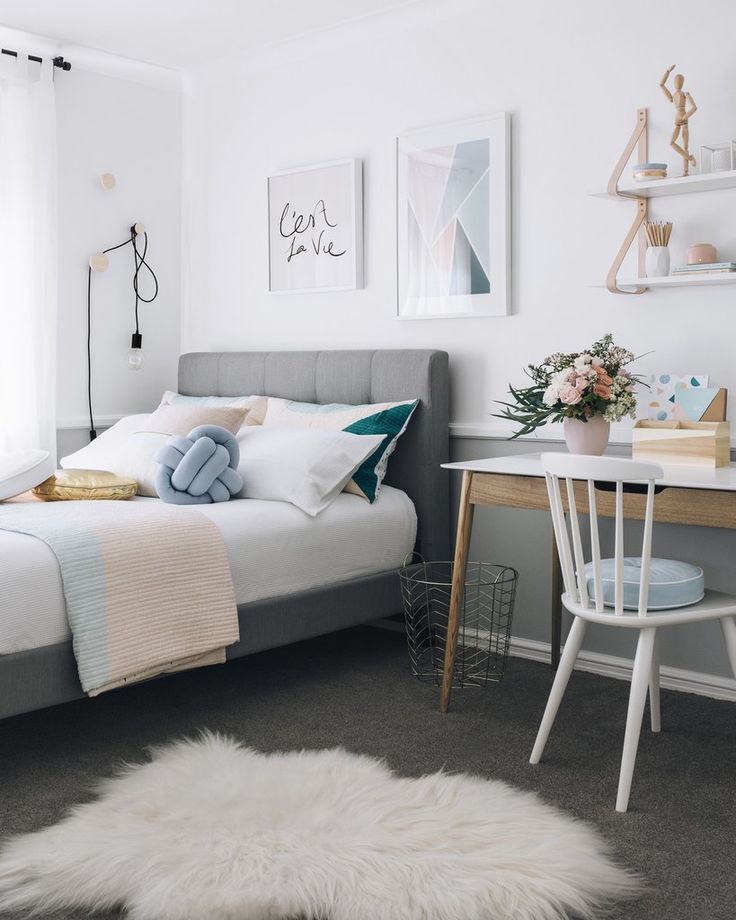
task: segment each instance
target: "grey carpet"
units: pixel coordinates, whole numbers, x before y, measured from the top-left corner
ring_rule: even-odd
[[[628,687],[626,683],[582,673],[574,674],[542,765],[531,767],[527,760],[551,681],[551,670],[542,664],[511,658],[505,681],[488,689],[456,691],[449,716],[439,715],[436,689],[410,677],[402,635],[363,627],[212,668],[177,676],[0,722],[0,833],[24,833],[57,821],[71,804],[87,799],[92,780],[110,774],[119,762],[143,759],[146,746],[206,729],[226,732],[263,751],[343,746],[352,751],[385,757],[393,768],[410,776],[444,767],[498,778],[542,794],[547,800],[598,826],[621,860],[647,877],[649,892],[614,915],[629,920],[732,920],[736,914],[734,859],[736,752],[736,709],[732,704],[669,691],[662,694],[663,734],[642,733],[630,810],[625,816],[613,812]],[[63,920],[90,920],[87,914],[66,915]]]

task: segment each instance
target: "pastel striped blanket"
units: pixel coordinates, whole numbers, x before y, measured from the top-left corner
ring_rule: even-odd
[[[236,604],[226,548],[216,525],[202,513],[153,501],[82,501],[45,503],[30,501],[0,506],[0,529],[24,533],[42,539],[54,552],[59,564],[81,686],[90,696],[159,674],[225,661],[225,647],[239,639]]]

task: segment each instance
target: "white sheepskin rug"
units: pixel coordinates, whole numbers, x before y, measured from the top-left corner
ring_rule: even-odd
[[[637,892],[638,880],[612,862],[600,837],[590,827],[503,783],[462,775],[434,774],[417,779],[396,777],[382,762],[339,750],[263,755],[226,738],[210,735],[158,749],[150,763],[129,768],[121,775],[102,784],[98,800],[76,807],[68,817],[49,829],[10,840],[0,854],[0,908],[11,911],[104,910],[123,906],[133,920],[492,920],[556,920],[572,915],[590,917],[611,901]]]

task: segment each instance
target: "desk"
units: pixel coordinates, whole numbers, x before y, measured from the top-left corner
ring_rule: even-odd
[[[463,475],[458,521],[446,649],[440,706],[443,712],[448,711],[458,634],[459,620],[474,510],[477,505],[519,508],[549,511],[546,484],[541,466],[541,453],[455,463],[443,464],[443,468],[462,471]],[[667,466],[657,485],[666,487],[655,499],[654,521],[659,522],[736,529],[736,463],[715,469],[686,466]],[[562,579],[553,538],[553,558],[551,624],[553,668],[559,661],[561,634],[561,608]],[[633,519],[644,519],[645,496],[626,493],[624,500],[624,515]],[[615,495],[600,491],[598,499],[598,515],[614,517]],[[580,491],[581,501],[587,501],[586,485],[582,481],[575,484],[576,496]]]

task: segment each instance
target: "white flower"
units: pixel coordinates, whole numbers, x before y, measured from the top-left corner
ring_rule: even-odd
[[[560,389],[558,385],[553,382],[546,390],[543,396],[543,401],[546,406],[551,407],[555,405],[559,401]]]
[[[593,360],[592,356],[588,353],[584,353],[575,358],[574,363],[575,370],[579,373],[584,371],[587,369],[587,365],[590,365]]]
[[[560,388],[566,384],[574,382],[576,375],[574,368],[565,368],[554,375],[552,379],[552,385]]]
[[[591,362],[594,367],[597,366],[603,366],[603,362],[600,358],[596,357],[591,358]]]

